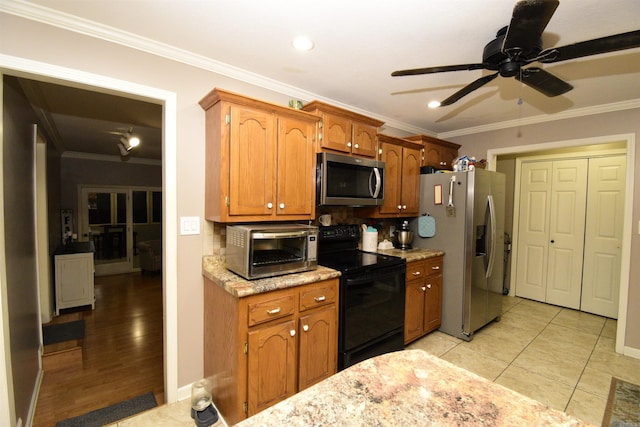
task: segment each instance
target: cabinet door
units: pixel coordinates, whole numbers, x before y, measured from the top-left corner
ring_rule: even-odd
[[[454,148],[446,147],[441,147],[441,168],[452,170],[453,168],[453,162],[458,156],[458,150]]]
[[[277,194],[276,215],[311,215],[315,198],[315,188],[313,176],[313,167],[315,123],[303,120],[284,117],[279,117],[278,147]]]
[[[272,326],[250,331],[248,337],[248,417],[296,393],[296,335],[295,322],[291,320]]]
[[[403,169],[402,165],[403,157],[403,152],[402,147],[392,144],[382,144],[382,151],[381,160],[385,162],[384,191],[384,201],[378,210],[382,214],[398,214],[401,210],[400,197],[402,185],[402,177]]]
[[[333,305],[319,311],[300,317],[299,322],[300,339],[299,348],[299,377],[298,386],[300,391],[334,374],[337,370],[337,320],[336,307]]]
[[[432,166],[436,168],[442,168],[441,161],[442,151],[442,147],[439,145],[431,143],[425,143],[424,148],[424,155],[423,166]]]
[[[361,123],[355,122],[353,124],[353,137],[351,153],[372,158],[377,157],[377,127],[372,126]]]
[[[231,120],[229,148],[229,168],[230,172],[229,193],[229,215],[271,215],[275,204],[275,196],[276,138],[275,116],[271,113],[245,107],[231,105]]]
[[[346,118],[326,113],[324,113],[323,116],[322,126],[319,138],[321,147],[347,153],[351,152],[351,148],[350,146],[352,135],[352,128],[351,120]]]
[[[424,333],[430,332],[440,327],[442,314],[442,274],[435,274],[437,275],[428,276],[424,287],[426,288],[424,294],[425,299],[424,308]]]
[[[404,340],[405,344],[410,342],[423,335],[425,306],[425,302],[424,279],[416,279],[408,282],[406,286],[405,305],[405,327]]]
[[[419,194],[420,176],[421,154],[419,149],[403,148],[402,171],[401,203],[403,215],[419,215]]]

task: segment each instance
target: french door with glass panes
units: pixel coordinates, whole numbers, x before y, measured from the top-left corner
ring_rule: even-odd
[[[104,275],[125,273],[133,271],[140,267],[137,251],[137,244],[142,241],[162,239],[162,194],[160,188],[102,187],[82,187],[81,192],[81,208],[79,218],[80,241],[93,241],[95,249],[94,259],[95,263],[96,275]]]

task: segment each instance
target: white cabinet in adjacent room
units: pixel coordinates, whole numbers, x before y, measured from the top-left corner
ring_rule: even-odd
[[[56,305],[55,310],[57,316],[61,310],[67,308],[87,305],[91,305],[92,309],[95,308],[94,289],[94,265],[93,252],[78,253],[59,255],[55,255],[55,293]]]

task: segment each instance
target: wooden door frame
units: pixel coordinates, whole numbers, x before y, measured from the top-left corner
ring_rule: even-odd
[[[615,349],[616,353],[638,357],[638,350],[625,346],[628,298],[630,282],[631,244],[631,237],[633,230],[632,218],[633,208],[633,188],[635,168],[635,134],[629,132],[628,134],[612,135],[561,141],[516,146],[487,150],[488,170],[495,170],[498,156],[523,154],[532,155],[537,152],[546,152],[563,148],[574,148],[605,144],[611,144],[615,142],[625,144],[627,164],[623,232],[621,262],[620,287],[619,305]],[[516,231],[518,210],[515,206],[517,202],[514,196],[514,218],[513,229]],[[514,281],[514,269],[512,269],[510,282]],[[516,175],[516,186],[520,180]],[[513,252],[517,249],[514,243]]]
[[[114,78],[14,56],[0,55],[0,71],[6,74],[38,80],[52,81],[86,89],[112,92],[163,105],[163,137],[162,160],[163,190],[163,259],[167,262],[163,262],[164,346],[164,376],[165,400],[167,404],[178,401],[178,369],[177,258],[177,155],[177,93]],[[0,318],[0,355],[10,354],[10,350],[7,346],[10,326]],[[9,401],[13,400],[12,391],[7,384],[13,380],[8,376],[3,375],[5,369],[0,369],[0,392],[5,391]],[[11,410],[10,402],[0,398],[0,407]],[[37,389],[43,377],[41,373],[36,385]],[[0,268],[0,283],[5,277]],[[4,252],[0,251],[0,260],[4,261]],[[0,361],[5,366],[6,359],[0,356]],[[3,297],[0,289],[0,304]],[[31,404],[35,407],[35,401]]]

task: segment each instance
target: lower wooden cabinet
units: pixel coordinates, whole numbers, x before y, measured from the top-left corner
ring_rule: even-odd
[[[443,256],[407,263],[406,282],[405,327],[404,339],[406,344],[415,340],[440,327],[442,315],[442,284]]]
[[[255,295],[239,299],[209,280],[205,279],[204,371],[206,377],[211,378],[213,385],[213,397],[217,407],[230,426],[328,377],[337,371],[338,278],[302,286]]]

